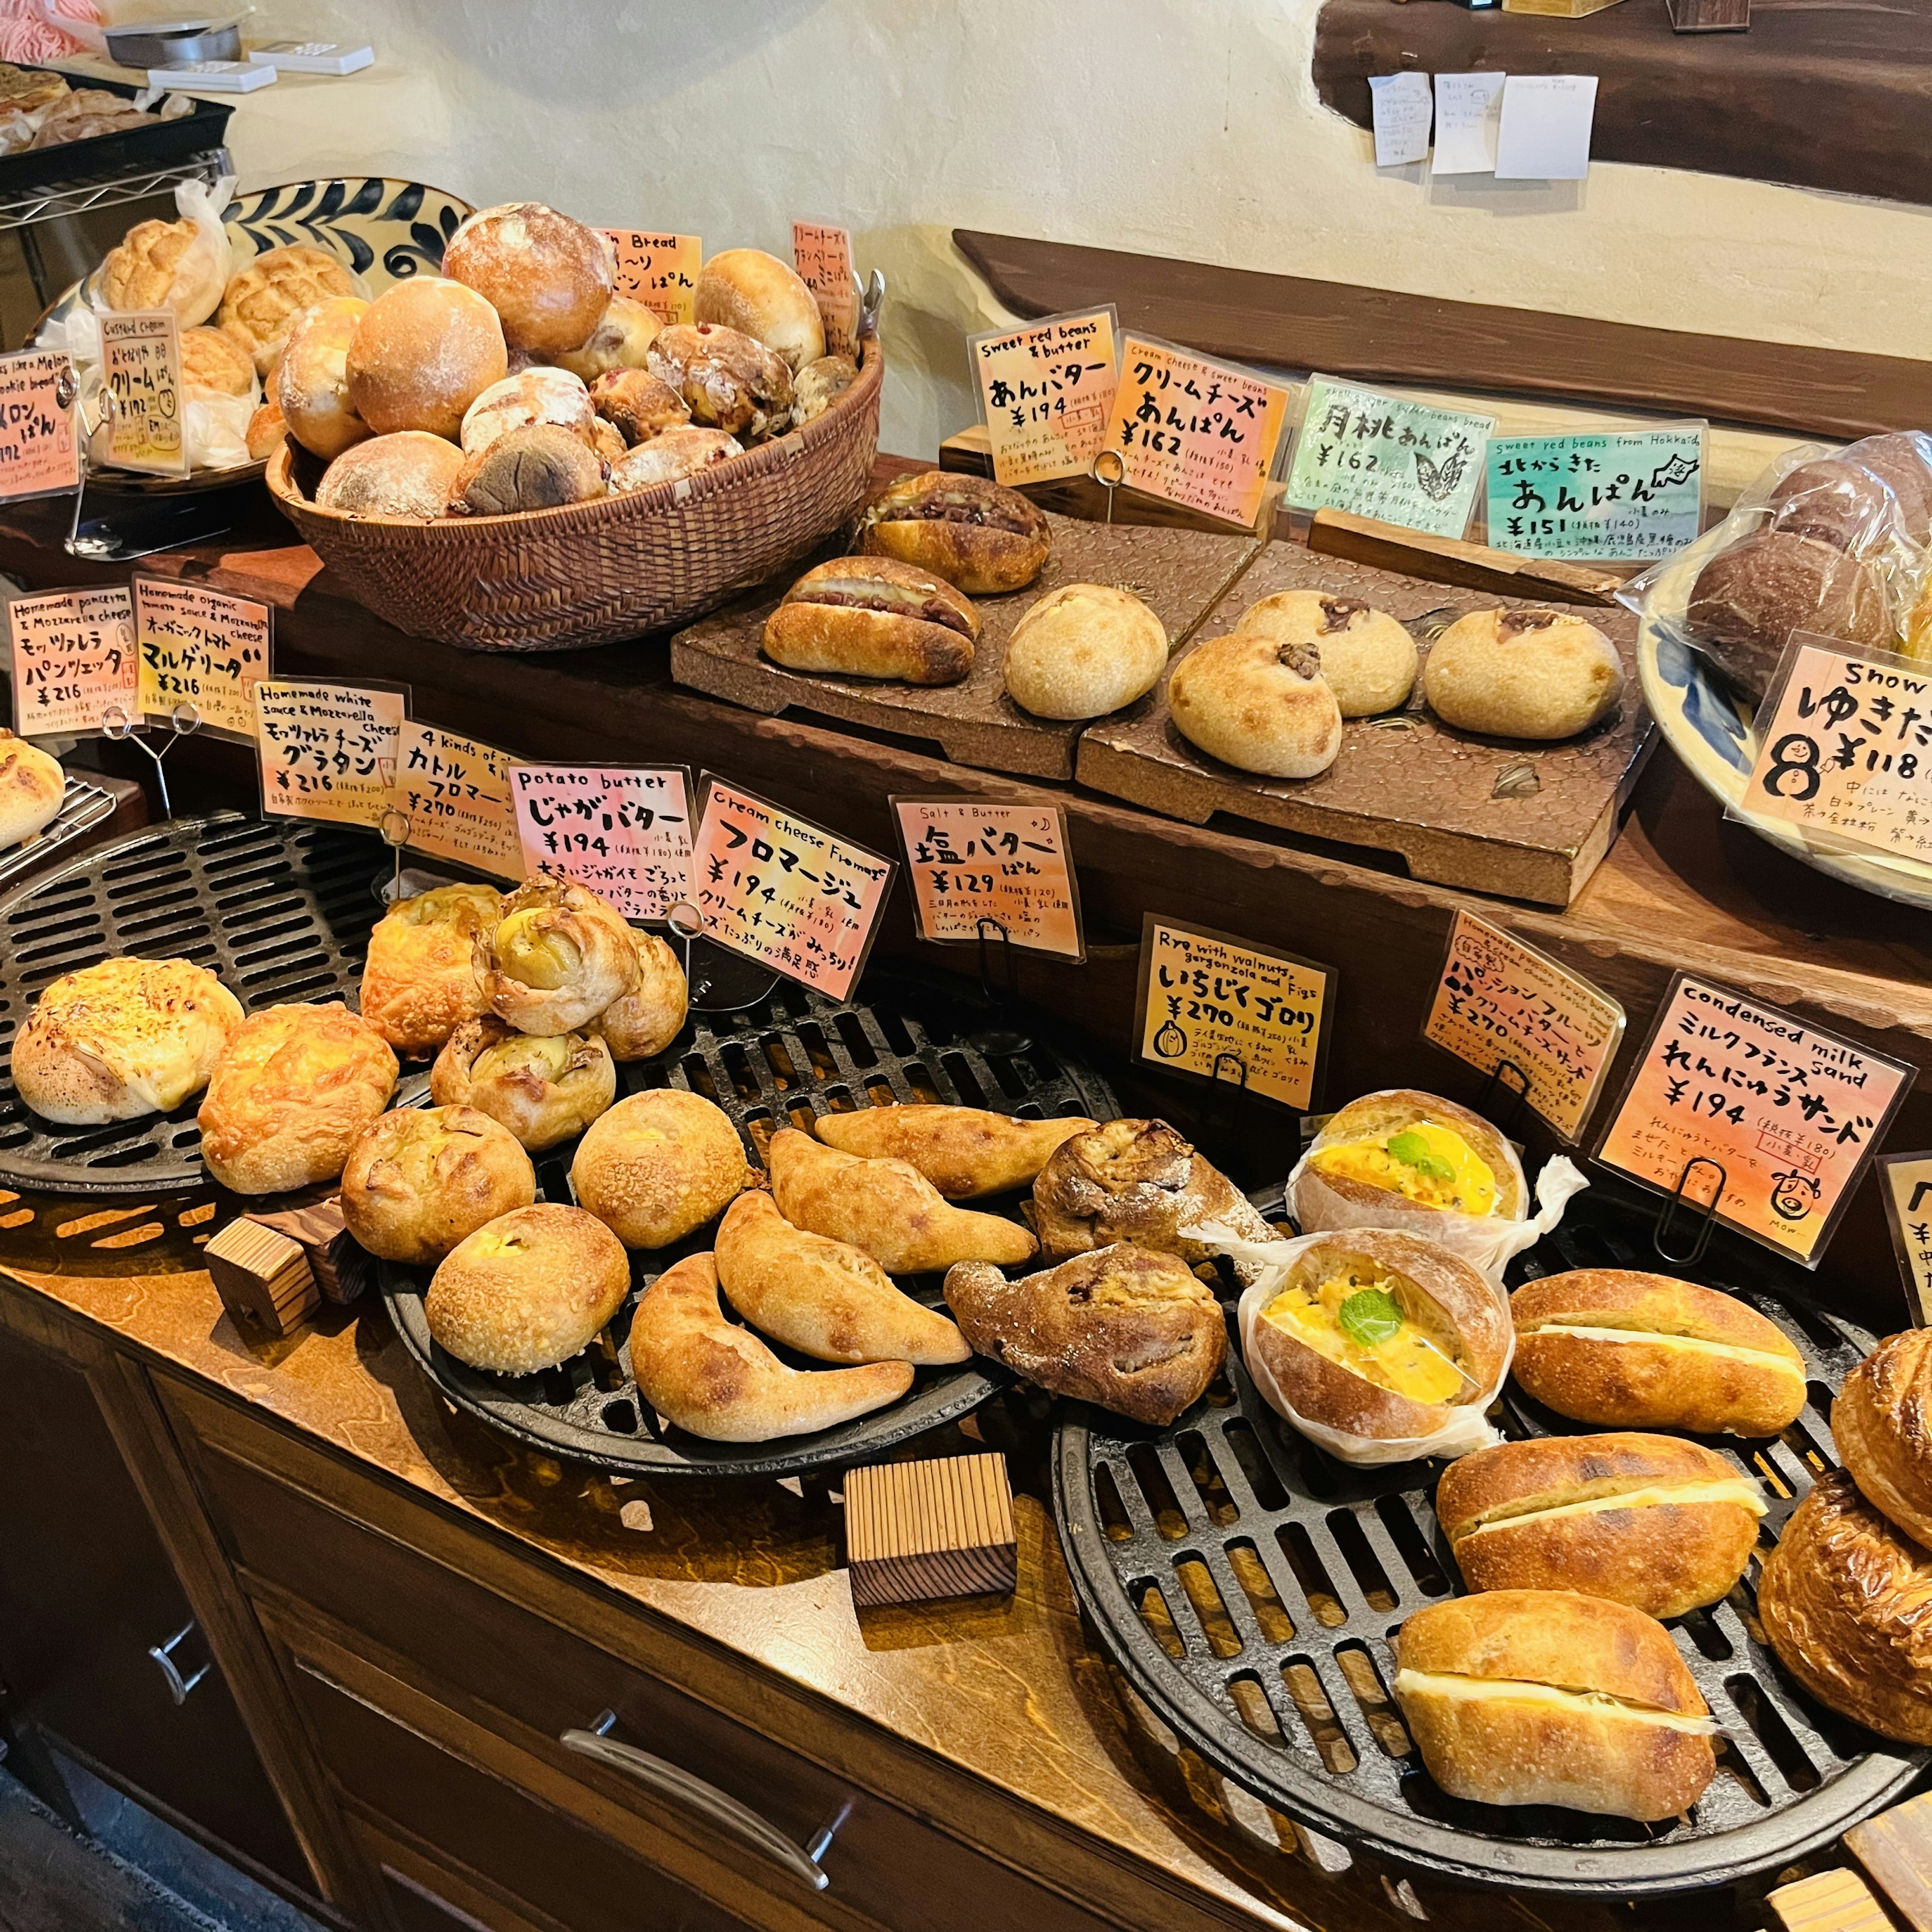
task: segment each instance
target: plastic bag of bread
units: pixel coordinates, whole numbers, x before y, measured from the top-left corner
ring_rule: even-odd
[[[179,220],[171,224],[154,220],[136,224],[108,254],[89,285],[92,305],[106,312],[132,312],[171,308],[184,329],[206,322],[218,309],[231,278],[232,249],[221,217],[236,187],[236,176],[224,176],[212,184],[196,178],[183,181],[174,190]]]

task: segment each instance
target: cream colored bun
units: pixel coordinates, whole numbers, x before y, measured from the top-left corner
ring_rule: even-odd
[[[790,370],[782,358],[741,332],[719,325],[701,324],[668,326],[655,340],[646,354],[646,368],[683,398],[695,424],[735,434],[748,446],[782,434],[789,425],[794,399]]]
[[[413,429],[455,440],[470,403],[508,374],[508,352],[497,313],[481,295],[453,279],[419,278],[393,286],[371,304],[357,329],[346,357],[349,398],[356,413],[378,435]]]
[[[638,964],[638,984],[634,992],[618,999],[584,1029],[604,1040],[614,1060],[627,1062],[650,1058],[667,1048],[682,1027],[687,1013],[688,994],[686,975],[671,948],[662,938],[632,928]]]
[[[48,753],[4,730],[0,730],[0,849],[12,847],[39,832],[58,815],[64,800],[65,776],[60,764]]]
[[[181,331],[179,340],[180,373],[184,390],[202,390],[235,397],[252,397],[255,392],[256,374],[252,360],[246,350],[220,330],[206,326]]]
[[[440,1048],[459,1025],[487,1010],[473,961],[473,938],[478,932],[492,931],[501,917],[502,894],[488,884],[464,882],[447,886],[394,902],[372,930],[358,996],[361,1012],[398,1052],[417,1057]]]
[[[244,443],[251,460],[265,461],[286,439],[288,427],[278,401],[272,394],[253,412],[245,431]]]
[[[274,392],[290,435],[310,453],[328,461],[371,434],[370,428],[355,413],[350,398],[346,358],[362,320],[371,305],[354,296],[329,299],[303,313],[292,324],[274,378]]]
[[[183,329],[201,324],[214,314],[224,296],[223,267],[194,221],[150,220],[135,225],[104,260],[99,281],[101,298],[112,311],[126,313],[171,308]]]
[[[1418,654],[1412,638],[1395,618],[1354,599],[1316,590],[1294,590],[1264,598],[1244,612],[1235,626],[1237,632],[1265,635],[1280,646],[1313,645],[1319,652],[1321,675],[1334,693],[1343,719],[1372,716],[1397,708],[1408,699],[1418,674]]]
[[[1615,709],[1622,694],[1626,676],[1619,653],[1606,635],[1582,619],[1552,611],[1495,610],[1469,614],[1453,624],[1431,648],[1423,674],[1425,697],[1439,718],[1457,728],[1488,735],[1546,741],[1569,739],[1598,722]]]
[[[736,439],[723,430],[686,425],[668,429],[628,452],[612,465],[608,487],[613,494],[634,491],[694,476],[745,452]]]
[[[544,1035],[566,1034],[581,1028],[637,987],[638,964],[632,929],[610,902],[569,878],[546,868],[538,870],[504,900],[501,919],[492,933],[477,936],[477,967],[486,1002],[497,1016],[524,1032]]]
[[[538,366],[494,384],[479,395],[464,415],[459,439],[465,455],[474,457],[486,451],[492,442],[511,430],[542,424],[562,428],[590,445],[596,417],[588,388],[579,378],[565,370]]]
[[[429,1078],[431,1096],[439,1105],[473,1107],[502,1124],[528,1151],[542,1151],[577,1135],[609,1108],[616,1094],[616,1068],[603,1040],[579,1032],[542,1036],[523,1034],[491,1015],[459,1026],[439,1054]]]
[[[828,354],[804,365],[794,380],[794,428],[802,428],[829,410],[856,382],[859,373],[856,364],[845,356]]]
[[[217,318],[220,329],[248,355],[256,373],[265,378],[272,372],[298,314],[327,298],[358,295],[357,280],[332,254],[313,245],[296,244],[268,250],[230,278]]]
[[[13,1045],[10,1070],[22,1100],[41,1118],[64,1126],[96,1125],[172,1111],[206,1084],[221,1053],[243,1021],[241,1005],[212,973],[186,960],[148,961],[117,956],[61,976],[44,989]]]
[[[556,366],[574,374],[587,384],[615,370],[644,368],[648,350],[664,325],[653,311],[631,297],[614,294],[589,338],[578,347],[558,353],[552,358]]]
[[[1063,586],[1036,602],[1022,616],[1008,643],[1004,666],[1006,688],[1017,705],[1036,716],[1058,720],[1095,718],[1136,701],[1156,683],[1167,662],[1169,639],[1159,616],[1134,594],[1114,586],[1077,583]]]
[[[1271,777],[1304,778],[1317,776],[1333,764],[1342,744],[1342,716],[1334,693],[1321,675],[1318,651],[1310,644],[1278,644],[1266,632],[1238,630],[1198,645],[1181,660],[1168,684],[1169,713],[1177,731],[1199,750],[1239,770]]]
[[[472,214],[458,227],[444,250],[444,274],[482,294],[501,316],[503,334],[509,345],[540,356],[579,350],[596,329],[614,294],[610,254],[602,237],[582,224],[540,203],[505,204]]]
[[[411,1265],[433,1265],[468,1235],[500,1216],[535,1202],[535,1174],[528,1156],[506,1128],[472,1107],[402,1107],[386,1114],[357,1141],[343,1170],[340,1204],[348,1232],[361,1246],[379,1258]]]
[[[751,1170],[736,1131],[722,1109],[699,1095],[674,1088],[633,1094],[604,1114],[584,1136],[572,1162],[571,1185],[577,1199],[629,1247],[654,1250],[667,1246],[706,1224],[752,1182]]]
[[[794,269],[777,257],[757,249],[740,248],[722,251],[704,265],[694,289],[694,320],[699,323],[717,323],[749,336],[782,358],[794,374],[826,353],[824,326],[815,296]]]
[[[449,496],[464,461],[456,445],[424,431],[400,431],[356,444],[332,462],[314,493],[315,504],[349,514],[432,520],[447,514]]]

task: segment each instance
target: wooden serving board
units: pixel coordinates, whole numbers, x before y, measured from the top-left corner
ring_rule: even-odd
[[[1336,763],[1311,780],[1271,779],[1243,772],[1196,751],[1172,726],[1165,680],[1136,706],[1089,728],[1080,744],[1076,775],[1081,784],[1197,825],[1220,813],[1300,834],[1397,854],[1415,878],[1562,906],[1574,898],[1610,847],[1622,807],[1656,740],[1655,726],[1640,702],[1634,651],[1638,620],[1627,610],[1544,604],[1426,582],[1277,542],[1243,576],[1198,628],[1195,644],[1225,634],[1255,602],[1289,589],[1318,589],[1366,602],[1412,627],[1427,614],[1509,607],[1570,608],[1610,636],[1624,660],[1628,684],[1618,712],[1580,738],[1553,745],[1479,738],[1440,724],[1415,696],[1397,723],[1350,720]]]
[[[764,657],[760,646],[765,621],[802,567],[674,635],[670,668],[674,681],[770,716],[796,710],[938,744],[950,762],[976,768],[1058,779],[1071,778],[1083,722],[1056,722],[1031,718],[1006,695],[1003,673],[1006,646],[1022,615],[1042,596],[1064,585],[1084,581],[1125,585],[1151,605],[1177,646],[1215,606],[1258,548],[1253,538],[1148,526],[1106,525],[1048,514],[1053,550],[1038,580],[1010,596],[974,598],[982,621],[972,673],[958,685],[938,687],[788,670]]]

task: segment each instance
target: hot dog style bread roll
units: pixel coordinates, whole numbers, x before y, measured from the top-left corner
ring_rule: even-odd
[[[868,505],[860,517],[860,549],[867,554],[890,556],[944,578],[961,590],[973,595],[997,594],[1021,589],[1036,578],[1050,554],[1050,528],[1045,514],[1022,494],[986,478],[933,470],[896,479]]]
[[[890,558],[848,557],[819,565],[799,579],[765,622],[764,654],[788,669],[899,680],[922,686],[956,683],[970,673],[981,620],[972,604],[950,584],[930,572]]]

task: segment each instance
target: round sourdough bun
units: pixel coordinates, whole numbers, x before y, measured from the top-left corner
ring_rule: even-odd
[[[544,424],[564,428],[590,446],[596,418],[588,388],[580,380],[566,370],[538,366],[507,377],[484,391],[468,408],[463,418],[459,440],[466,456],[482,454],[497,439],[512,430]]]
[[[704,264],[694,290],[694,321],[718,324],[751,337],[782,358],[794,374],[826,353],[823,323],[815,296],[794,269],[779,259],[758,249],[741,248],[723,251]]]
[[[244,435],[244,444],[251,460],[266,460],[286,439],[288,426],[279,404],[272,392],[270,397],[251,414]]]
[[[616,1315],[630,1289],[630,1263],[621,1243],[588,1212],[567,1205],[540,1203],[514,1209],[466,1237],[440,1262],[424,1298],[424,1315],[433,1338],[458,1360],[488,1371],[519,1376],[556,1366],[581,1351]]]
[[[742,446],[727,432],[688,424],[674,425],[619,456],[612,464],[608,488],[613,494],[636,491],[698,474],[731,458],[744,454]]]
[[[614,295],[610,254],[603,238],[586,226],[539,202],[505,204],[476,212],[460,225],[444,250],[444,274],[482,294],[501,317],[503,335],[511,346],[543,357],[580,348],[597,328]]]
[[[268,250],[230,277],[217,316],[220,328],[248,355],[257,374],[266,378],[282,352],[296,316],[306,310],[330,298],[357,295],[357,280],[332,254],[316,246],[296,244]]]
[[[466,458],[450,490],[449,510],[453,515],[502,515],[564,506],[602,497],[606,494],[607,471],[604,460],[584,436],[555,424],[544,422],[513,428],[491,440],[482,451]]]
[[[1603,633],[1581,618],[1548,610],[1493,610],[1468,614],[1451,625],[1432,647],[1422,674],[1425,697],[1440,719],[1457,728],[1486,735],[1546,742],[1571,738],[1597,724],[1615,710],[1622,694],[1626,675],[1618,650]]]
[[[386,1114],[356,1142],[343,1171],[340,1204],[348,1232],[364,1249],[381,1258],[413,1265],[432,1265],[471,1233],[506,1213],[532,1204],[536,1198],[534,1171],[528,1156],[506,1128],[475,1108],[461,1106],[403,1107]]]
[[[1831,1426],[1838,1454],[1865,1498],[1894,1524],[1921,1544],[1932,1548],[1932,1330],[1914,1328],[1886,1340],[1847,1377],[1832,1408]]]
[[[0,848],[11,847],[38,832],[58,815],[64,798],[64,772],[58,762],[51,754],[0,728]]]
[[[1399,707],[1410,695],[1418,670],[1418,652],[1412,637],[1394,617],[1354,599],[1315,590],[1294,590],[1268,597],[1246,609],[1234,628],[1240,633],[1264,635],[1280,646],[1313,646],[1318,652],[1321,676],[1333,692],[1343,719],[1376,715]]]
[[[419,278],[392,286],[372,304],[361,320],[346,356],[349,400],[357,415],[378,435],[413,429],[456,440],[469,405],[508,373],[508,351],[496,310],[477,292],[452,279]]]
[[[668,326],[655,339],[646,354],[646,367],[688,404],[694,423],[736,435],[748,446],[782,434],[789,427],[794,398],[790,370],[782,358],[750,336],[722,325],[700,323]]]
[[[372,434],[369,426],[356,415],[350,400],[346,364],[349,349],[370,304],[356,297],[331,298],[303,313],[292,324],[274,379],[274,392],[290,435],[308,452],[328,462]]]
[[[1016,626],[1007,644],[1004,674],[1006,691],[1015,703],[1034,716],[1056,720],[1078,720],[1101,717],[1136,700],[1157,683],[1168,660],[1168,638],[1160,617],[1133,593],[1112,585],[1075,583],[1050,592],[1029,608]]]
[[[1177,666],[1168,686],[1169,712],[1175,729],[1196,748],[1238,770],[1273,777],[1301,778],[1318,776],[1334,762],[1342,742],[1342,718],[1335,694],[1320,674],[1319,651],[1307,645],[1279,644],[1264,632],[1238,630],[1194,646]]]
[[[628,1247],[658,1250],[679,1240],[709,1222],[752,1182],[751,1170],[736,1131],[721,1108],[699,1095],[672,1088],[637,1092],[609,1109],[585,1133],[572,1162],[571,1184],[576,1198]]]
[[[465,460],[456,445],[424,431],[402,431],[356,444],[332,462],[314,493],[316,505],[347,514],[432,520],[447,514],[450,494]]]
[[[802,428],[826,412],[856,382],[859,371],[855,363],[845,356],[828,354],[805,365],[795,376],[793,428]]]
[[[554,356],[555,365],[574,374],[586,384],[614,370],[644,368],[647,352],[664,325],[655,313],[632,298],[614,294],[591,334],[578,347]]]
[[[608,371],[598,378],[588,393],[597,416],[616,428],[628,446],[646,442],[670,430],[690,425],[692,412],[681,397],[661,379],[642,369],[627,368]]]

